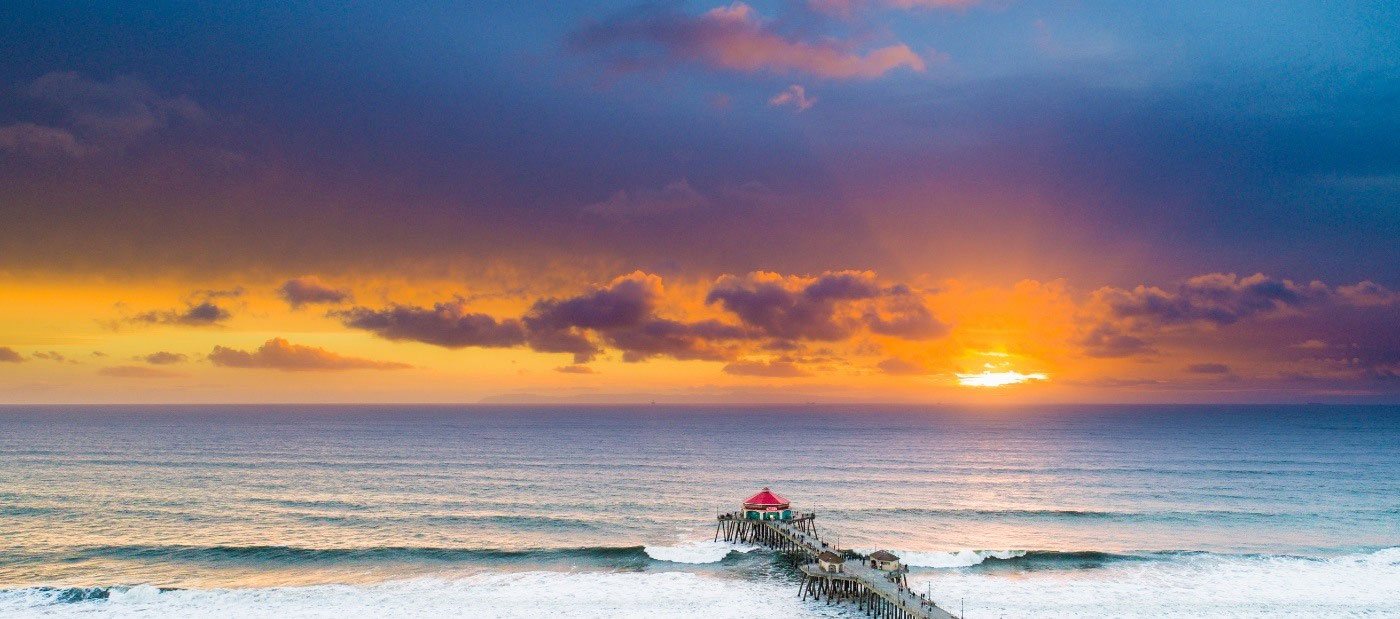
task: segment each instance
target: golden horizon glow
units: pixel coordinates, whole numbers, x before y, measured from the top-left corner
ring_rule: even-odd
[[[946,332],[905,337],[873,332],[774,354],[759,344],[706,349],[714,358],[680,359],[657,354],[640,362],[609,346],[587,364],[576,364],[568,354],[537,351],[521,343],[499,347],[435,345],[431,342],[391,339],[348,326],[332,312],[358,305],[373,309],[399,304],[424,307],[472,291],[471,311],[505,320],[524,315],[539,298],[574,298],[593,288],[550,282],[521,294],[499,281],[368,274],[328,276],[323,282],[354,300],[340,304],[291,306],[279,291],[285,277],[173,278],[138,282],[91,277],[29,278],[0,275],[0,403],[432,402],[437,403],[645,402],[716,403],[869,401],[910,402],[1106,402],[1236,398],[1242,400],[1279,393],[1268,377],[1290,373],[1349,379],[1344,369],[1305,360],[1269,361],[1244,350],[1215,350],[1197,341],[1150,341],[1153,364],[1143,364],[1141,355],[1093,355],[1084,353],[1087,329],[1108,320],[1093,296],[1077,296],[1062,282],[1021,281],[1009,287],[952,279],[923,283],[916,298],[947,326]],[[705,301],[714,278],[673,276],[653,292],[657,315],[684,325],[740,324],[741,319]],[[181,316],[207,297],[227,314],[211,322],[181,321]],[[1335,345],[1313,334],[1287,334],[1284,343],[1305,342],[1310,354],[1325,354]],[[833,321],[865,321],[865,309],[840,307]],[[880,318],[890,325],[898,306],[881,306]],[[276,355],[293,352],[300,363]],[[583,280],[612,281],[601,275]]]

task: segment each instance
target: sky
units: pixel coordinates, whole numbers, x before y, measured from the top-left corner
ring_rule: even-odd
[[[0,5],[7,36],[0,38],[0,403],[229,402],[1400,402],[1400,21],[1394,3],[831,0],[644,2],[246,2],[216,6],[179,2],[17,2]]]

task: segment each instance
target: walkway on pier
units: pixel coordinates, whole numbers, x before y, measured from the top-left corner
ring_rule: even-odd
[[[875,569],[860,561],[848,560],[844,565],[844,571],[836,575],[817,571],[813,577],[844,577],[856,580],[889,603],[893,604],[909,616],[927,619],[957,619],[954,615],[934,605],[928,600],[905,587],[901,587],[887,577],[888,572]],[[720,520],[737,520],[767,527],[813,559],[823,551],[839,552],[836,548],[822,541],[818,536],[797,528],[790,521],[774,520],[743,520],[741,514],[725,514],[720,516]],[[798,521],[813,518],[814,514],[805,514]],[[805,568],[804,572],[813,573]]]

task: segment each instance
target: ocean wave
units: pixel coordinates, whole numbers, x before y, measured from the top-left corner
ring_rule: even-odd
[[[757,549],[759,547],[725,542],[703,541],[696,541],[673,546],[655,546],[649,545],[644,548],[644,552],[652,559],[674,563],[699,564],[716,563],[733,553],[746,553]]]
[[[1027,551],[1017,550],[1006,550],[1002,551],[965,549],[965,550],[942,552],[921,552],[909,551],[898,553],[904,564],[913,567],[940,568],[949,568],[968,567],[981,564],[989,559],[998,559],[1003,560],[1025,556]]]
[[[193,616],[284,617],[425,617],[448,616],[497,617],[543,616],[586,617],[648,616],[653,617],[744,616],[761,606],[768,615],[798,617],[853,617],[850,608],[798,600],[791,580],[735,578],[721,574],[680,570],[655,572],[571,571],[496,572],[453,578],[418,578],[357,585],[339,584],[275,587],[169,589],[146,585],[73,588],[39,587],[0,589],[0,616],[91,617],[189,617]],[[1234,555],[1181,551],[1147,553],[1148,561],[1110,561],[1105,569],[1018,573],[1015,577],[979,569],[915,571],[910,577],[913,590],[929,589],[944,608],[965,608],[969,617],[1019,616],[1099,618],[1196,617],[1389,617],[1400,616],[1400,546],[1327,558],[1274,555]],[[1060,557],[1135,556],[1077,552],[968,551],[984,559],[979,565]],[[904,553],[911,561],[918,553]]]
[[[1127,562],[1181,562],[1196,559],[1219,560],[1255,560],[1262,561],[1283,560],[1334,563],[1341,565],[1367,565],[1379,567],[1400,566],[1400,547],[1396,547],[1327,557],[1320,557],[1279,554],[1238,554],[1216,553],[1194,550],[1168,550],[1129,552],[1111,552],[1091,550],[984,550],[966,549],[951,551],[894,551],[906,565],[916,568],[933,568],[938,569],[983,567],[989,569],[1071,569],[1102,566]]]
[[[585,530],[598,530],[601,522],[575,518],[537,515],[533,516],[506,514],[434,514],[412,515],[366,515],[360,514],[327,512],[323,513],[294,513],[294,517],[301,521],[322,524],[333,524],[345,526],[381,526],[397,524],[422,526],[427,525],[464,525],[497,527],[516,530],[537,530],[556,531],[562,529]]]
[[[1148,554],[1124,554],[1094,551],[1014,550],[992,550],[962,549],[950,551],[893,551],[908,567],[941,569],[956,568],[967,568],[979,566],[1016,567],[1029,569],[1063,567],[1084,567],[1118,561],[1148,560]]]
[[[608,564],[645,562],[648,558],[642,546],[598,546],[557,548],[507,549],[401,546],[329,548],[275,545],[113,545],[109,546],[87,546],[64,549],[52,557],[35,557],[41,559],[69,561],[98,558],[151,561],[202,562],[238,562],[289,565],[353,562],[377,563],[382,562],[453,562],[516,563],[581,561]]]
[[[1283,513],[1274,511],[1232,510],[1123,511],[1113,510],[1038,508],[1034,509],[936,508],[909,507],[895,508],[833,510],[832,513],[850,517],[895,515],[904,516],[971,518],[1005,518],[1091,520],[1121,520],[1125,521],[1209,519],[1216,520],[1238,518],[1246,519],[1291,517],[1302,518],[1318,518],[1323,514],[1309,512]]]
[[[968,569],[912,571],[909,585],[917,591],[928,587],[945,607],[960,608],[964,602],[967,616],[1018,616],[1094,618],[1121,617],[1400,617],[1400,547],[1329,557],[1177,551],[1112,555],[1093,569],[1074,569],[1068,557],[1032,553],[1006,560],[991,559]],[[1017,569],[1014,574],[1003,573],[995,567],[1042,559],[1060,561],[1056,570]]]
[[[744,616],[757,606],[776,616],[807,617],[843,617],[838,611],[797,599],[788,583],[720,578],[690,572],[618,573],[517,572],[486,574],[451,580],[428,578],[393,581],[369,585],[324,585],[229,589],[162,589],[148,585],[107,587],[81,600],[65,589],[39,588],[0,590],[0,616],[88,617],[179,617],[228,616],[259,618],[304,617],[425,617],[464,616],[488,618],[503,617],[554,616],[597,618],[641,616],[672,618],[702,616],[725,617]]]

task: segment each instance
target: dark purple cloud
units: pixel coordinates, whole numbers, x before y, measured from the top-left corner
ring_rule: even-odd
[[[1230,369],[1228,365],[1220,363],[1211,363],[1199,363],[1191,364],[1186,367],[1186,371],[1190,373],[1200,374],[1221,375],[1230,373]]]
[[[1333,289],[1318,281],[1302,284],[1257,274],[1242,279],[1234,274],[1212,273],[1190,278],[1172,291],[1141,285],[1131,290],[1105,288],[1094,293],[1098,300],[1107,305],[1113,317],[1139,320],[1164,325],[1178,324],[1198,321],[1227,325],[1258,315],[1264,315],[1331,302],[1347,304],[1386,303],[1394,294],[1368,281]]]
[[[632,327],[603,332],[603,338],[608,344],[622,351],[624,361],[635,362],[656,356],[663,356],[683,360],[722,360],[732,358],[735,354],[735,349],[724,344],[734,342],[750,338],[750,332],[744,328],[711,320],[692,323],[657,318],[653,318]]]
[[[1142,338],[1124,333],[1116,325],[1106,323],[1093,326],[1079,341],[1088,356],[1102,358],[1117,358],[1156,353],[1156,351],[1149,342]]]
[[[933,316],[916,293],[904,285],[881,286],[873,272],[863,271],[826,272],[814,278],[795,278],[760,272],[741,277],[725,276],[719,279],[706,297],[706,302],[716,304],[737,315],[744,323],[777,340],[802,340],[833,341],[849,338],[858,328],[865,327],[876,333],[912,339],[926,339],[944,334],[947,328]]]
[[[794,350],[798,340],[834,341],[847,338],[863,327],[874,333],[915,340],[943,335],[946,329],[925,307],[920,296],[904,286],[881,286],[872,272],[830,272],[814,278],[785,278],[775,274],[757,273],[742,277],[725,276],[716,281],[705,302],[720,305],[739,316],[739,324],[713,319],[689,321],[661,316],[659,306],[665,295],[662,277],[638,271],[574,296],[538,299],[518,318],[498,318],[468,311],[463,299],[424,308],[396,305],[380,310],[359,307],[331,313],[349,327],[368,330],[388,339],[416,341],[453,348],[472,346],[495,347],[527,346],[537,352],[573,354],[575,365],[589,362],[609,348],[621,352],[623,362],[639,362],[653,357],[717,361],[734,359],[747,347]]]
[[[323,282],[315,276],[304,276],[287,280],[277,289],[278,295],[294,308],[299,308],[308,304],[335,304],[344,303],[352,299],[349,290],[337,288]]]
[[[1156,352],[1156,343],[1169,340],[1181,346],[1200,346],[1208,341],[1242,350],[1254,350],[1271,357],[1326,360],[1333,366],[1349,365],[1384,374],[1400,357],[1388,351],[1400,349],[1393,333],[1393,322],[1400,318],[1400,295],[1370,281],[1334,287],[1319,281],[1302,284],[1258,274],[1242,278],[1232,274],[1211,273],[1190,278],[1172,290],[1143,285],[1131,289],[1101,288],[1090,299],[1090,312],[1098,312],[1080,342],[1086,354],[1098,357],[1125,357]],[[1269,329],[1238,328],[1240,324],[1270,321]],[[1341,349],[1326,342],[1346,342],[1351,351]]]
[[[19,363],[25,361],[23,356],[11,348],[7,347],[0,347],[0,363]]]
[[[147,355],[136,357],[136,359],[154,365],[165,365],[181,363],[188,360],[188,356],[182,353],[176,353],[165,351],[159,351]]]
[[[532,331],[545,331],[573,327],[587,329],[608,330],[635,326],[651,316],[661,289],[660,278],[639,273],[615,280],[608,286],[578,296],[561,299],[545,299],[537,301],[523,319]]]
[[[181,310],[153,310],[133,316],[127,321],[137,323],[191,326],[216,326],[233,316],[230,312],[211,301],[205,301],[193,304]]]
[[[331,312],[348,327],[366,330],[386,339],[397,341],[416,341],[448,348],[481,347],[512,347],[526,343],[525,327],[516,319],[497,320],[488,314],[469,312],[464,299],[459,299],[435,304],[432,308],[402,305],[394,305],[380,310],[358,307],[343,311]]]
[[[530,330],[530,344],[533,349],[546,352],[572,352],[580,363],[591,359],[602,350],[584,332],[591,332],[604,343],[622,352],[624,361],[635,362],[658,355],[685,360],[694,359],[719,360],[732,357],[734,352],[723,347],[722,342],[744,339],[751,335],[745,329],[711,320],[690,323],[659,317],[655,311],[664,292],[660,276],[638,272],[614,280],[608,285],[574,297],[538,300],[522,319]]]

